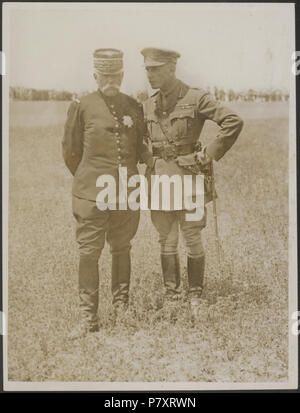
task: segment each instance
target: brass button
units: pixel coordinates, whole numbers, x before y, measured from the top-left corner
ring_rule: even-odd
[[[118,138],[119,134],[118,131],[117,133],[116,131],[115,136],[117,136]]]
[[[121,160],[121,156],[118,156],[118,159]]]
[[[120,152],[122,150],[119,148],[117,148],[118,152]]]
[[[119,138],[116,142],[117,142],[118,145],[120,142]]]

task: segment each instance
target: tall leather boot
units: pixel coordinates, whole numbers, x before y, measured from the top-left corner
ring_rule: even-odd
[[[161,255],[161,262],[162,268],[163,278],[165,289],[164,314],[167,320],[172,323],[175,323],[177,319],[178,309],[177,301],[179,297],[180,291],[179,289],[180,285],[180,271],[179,258],[177,253],[172,255]]]
[[[165,289],[166,297],[171,298],[177,299],[178,298],[180,283],[180,270],[179,259],[178,254],[169,255],[165,255],[161,254],[161,264],[162,268],[163,278]]]
[[[84,257],[80,257],[79,268],[79,282],[80,320],[79,324],[69,335],[69,339],[76,339],[86,335],[87,333],[99,331],[98,316],[97,316],[99,297],[99,281],[98,262],[98,258]]]
[[[115,315],[117,318],[123,315],[127,309],[128,305],[129,297],[130,277],[131,269],[131,264],[130,251],[127,251],[119,255],[112,255],[112,282],[111,286],[113,299],[112,300],[114,307],[115,311]]]
[[[202,292],[203,288],[204,275],[205,263],[205,257],[203,256],[198,258],[194,258],[188,257],[187,262],[188,279],[189,289],[189,295],[195,297],[201,297]]]
[[[205,257],[203,256],[198,258],[194,258],[188,257],[187,264],[188,278],[189,290],[188,292],[190,308],[192,323],[198,318],[202,302],[201,297],[203,289],[204,276],[205,264]]]

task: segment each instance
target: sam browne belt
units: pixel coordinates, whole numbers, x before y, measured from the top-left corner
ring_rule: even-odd
[[[186,155],[194,152],[195,150],[195,145],[194,143],[178,144],[174,142],[175,143],[169,143],[163,144],[159,146],[153,146],[153,156],[161,157],[162,158],[166,160],[167,159],[174,159],[178,156],[182,155]]]

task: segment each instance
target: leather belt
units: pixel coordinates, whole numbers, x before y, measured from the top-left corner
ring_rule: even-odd
[[[158,147],[153,147],[153,156],[162,157],[160,158],[167,159],[174,159],[178,156],[182,155],[186,155],[194,152],[195,148],[195,144],[194,143],[180,144],[172,144],[168,143]]]

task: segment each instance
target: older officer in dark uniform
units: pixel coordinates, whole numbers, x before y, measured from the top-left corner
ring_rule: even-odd
[[[153,48],[147,48],[142,50],[148,78],[152,89],[160,89],[144,103],[144,111],[155,160],[152,174],[173,176],[178,174],[182,177],[190,174],[193,178],[207,168],[213,160],[218,161],[233,145],[242,129],[243,123],[240,117],[230,110],[221,106],[204,90],[192,88],[176,78],[175,73],[177,60],[180,56],[178,52]],[[159,239],[161,247],[161,262],[167,302],[174,302],[179,293],[180,279],[180,273],[177,246],[180,227],[186,245],[187,253],[187,264],[189,289],[188,293],[190,300],[192,314],[196,314],[199,306],[203,285],[205,262],[205,256],[201,240],[201,230],[206,226],[206,207],[203,218],[197,221],[187,221],[185,209],[177,210],[171,206],[169,210],[151,210],[152,221],[159,234]],[[206,120],[212,120],[220,126],[220,131],[213,141],[206,147],[201,146],[200,135]],[[213,198],[208,178],[205,182],[205,202],[209,202]],[[196,189],[194,183],[192,196]]]
[[[97,206],[96,199],[100,189],[96,185],[97,177],[107,175],[113,177],[118,188],[120,178],[119,174],[120,168],[126,167],[128,177],[138,173],[137,161],[152,163],[152,155],[143,143],[144,129],[143,108],[132,98],[119,92],[123,76],[123,52],[113,49],[99,49],[94,52],[95,79],[98,85],[98,90],[84,97],[79,101],[73,101],[69,107],[62,146],[65,163],[74,177],[72,191],[73,214],[77,222],[76,235],[80,253],[79,270],[79,292],[82,321],[78,333],[79,335],[98,330],[98,292],[99,284],[98,261],[106,239],[109,244],[112,255],[112,290],[113,302],[117,315],[123,313],[127,306],[128,300],[130,276],[130,242],[136,233],[139,221],[139,211],[131,210],[116,197],[117,210],[100,210]]]

